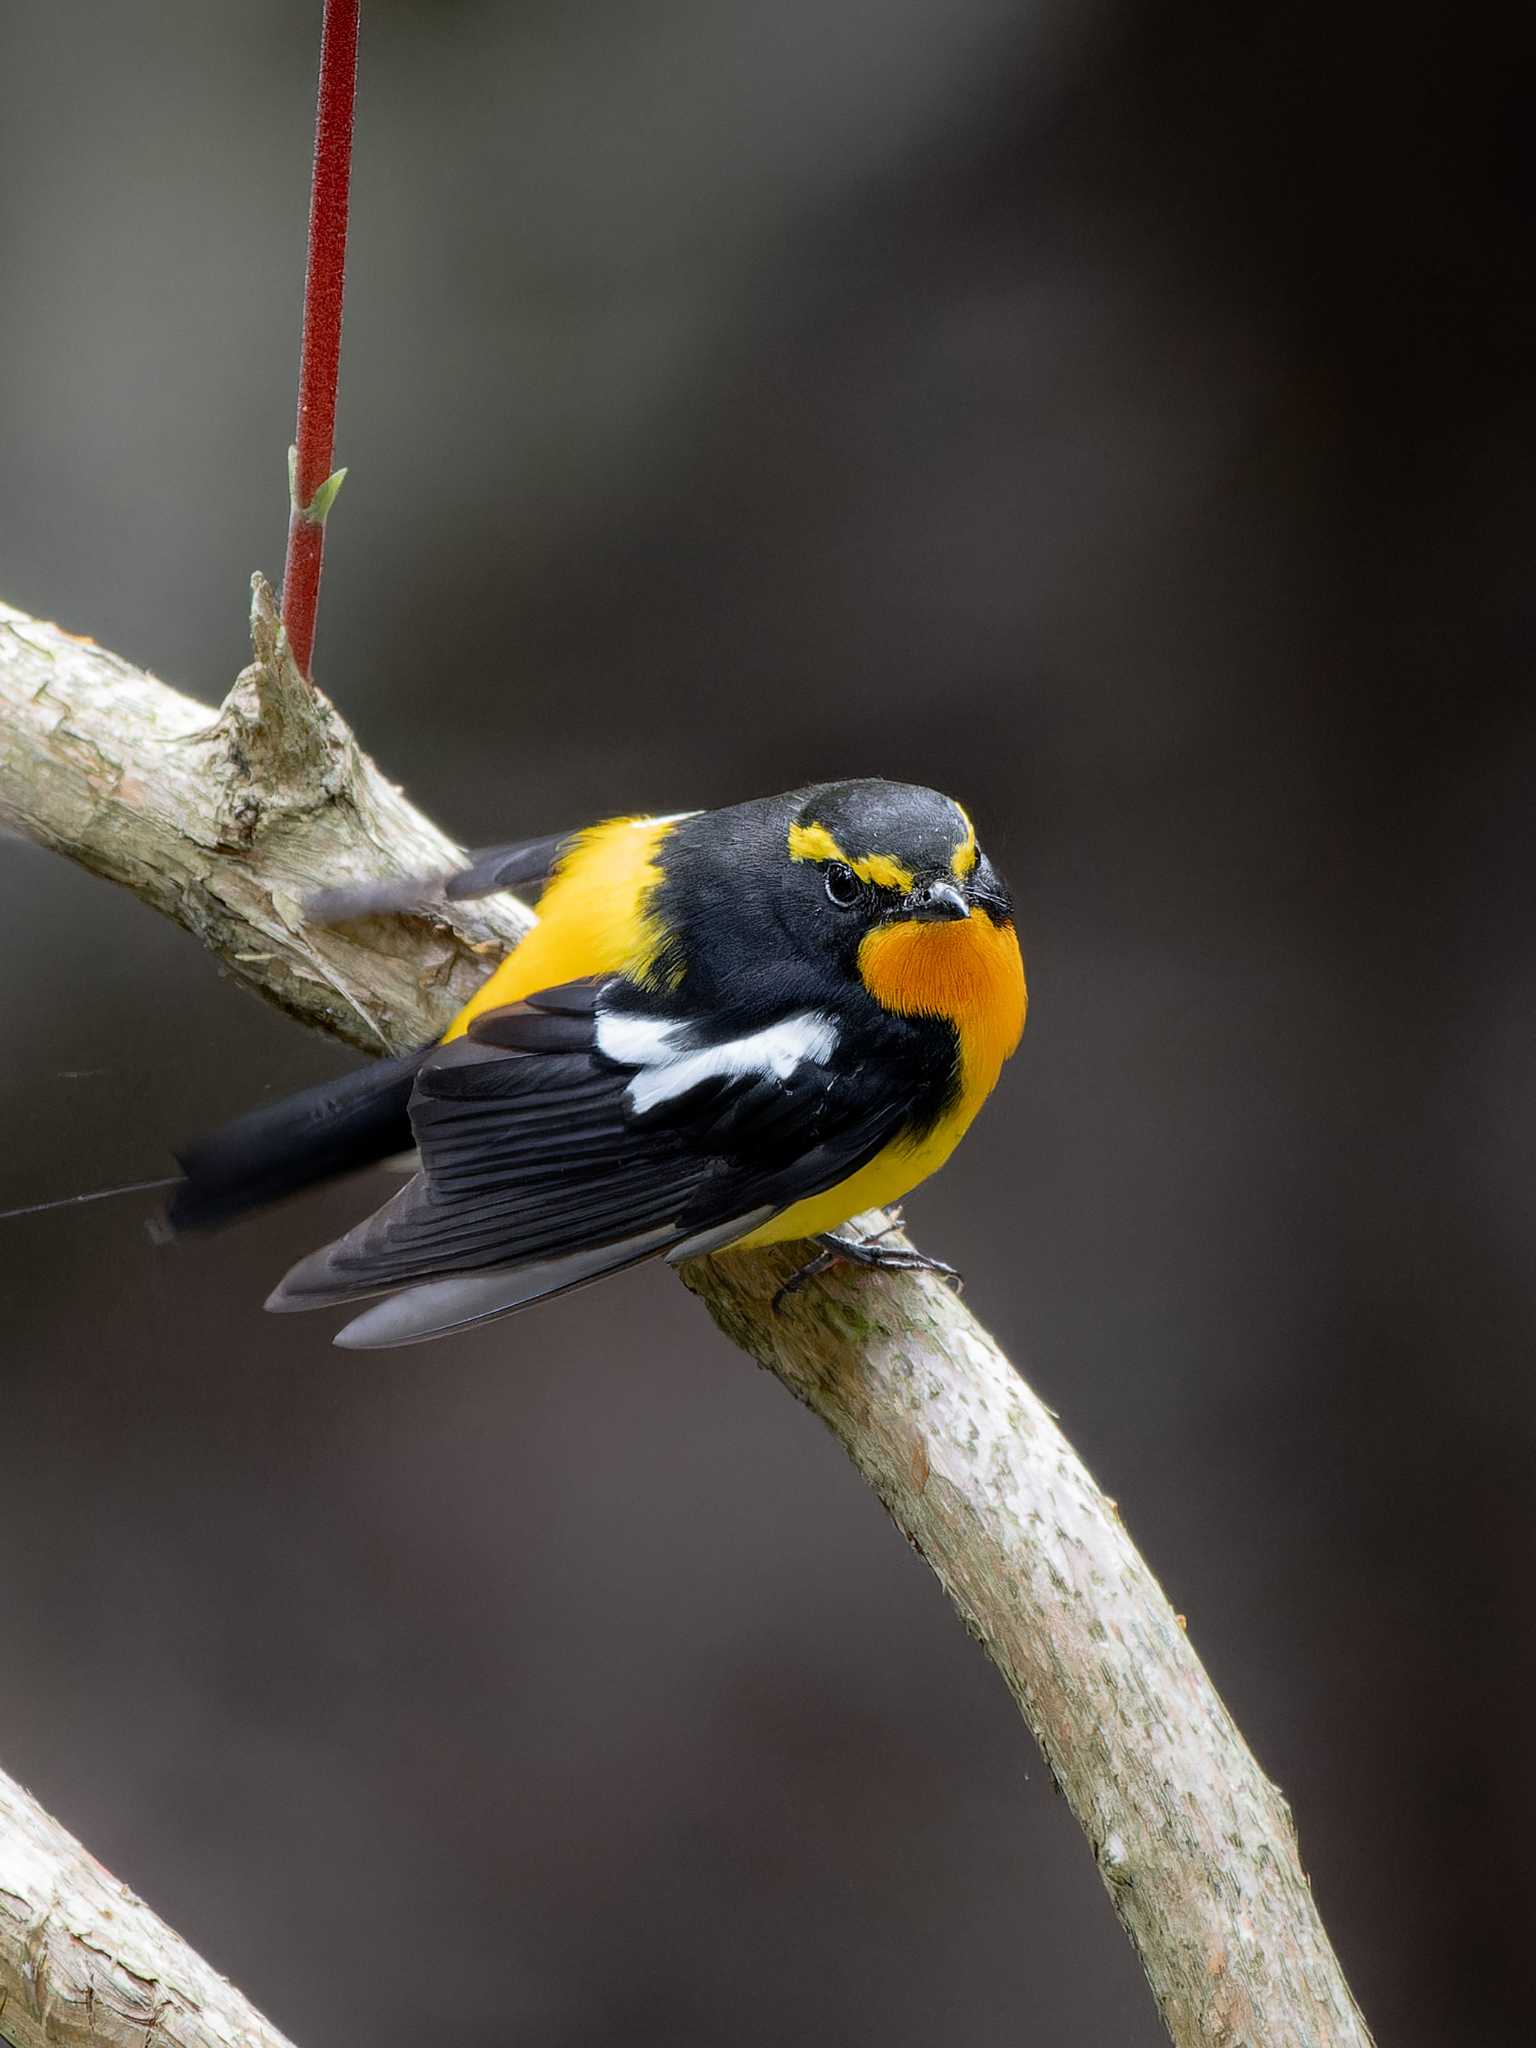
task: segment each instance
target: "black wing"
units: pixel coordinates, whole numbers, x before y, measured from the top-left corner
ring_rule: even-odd
[[[474,857],[471,866],[449,878],[444,892],[450,900],[463,900],[536,884],[543,886],[574,834],[563,833],[481,850]]]
[[[901,1062],[864,1061],[844,1067],[806,1058],[786,1075],[765,1071],[716,1074],[639,1112],[630,1087],[637,1071],[598,1052],[593,997],[579,988],[555,991],[476,1020],[472,1036],[436,1050],[418,1073],[410,1111],[424,1170],[375,1215],[292,1270],[267,1305],[282,1310],[324,1306],[390,1291],[392,1298],[350,1324],[337,1341],[365,1347],[406,1343],[489,1319],[650,1257],[682,1258],[733,1241],[800,1199],[833,1186],[874,1156],[912,1116],[914,1094],[897,1083]]]

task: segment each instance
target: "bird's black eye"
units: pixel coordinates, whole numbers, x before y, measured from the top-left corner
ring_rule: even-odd
[[[850,909],[861,900],[863,893],[862,886],[850,867],[840,862],[828,863],[824,871],[824,886],[829,900],[839,909]]]

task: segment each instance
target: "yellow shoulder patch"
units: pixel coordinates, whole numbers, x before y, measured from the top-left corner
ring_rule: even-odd
[[[475,1016],[572,980],[621,971],[639,979],[650,969],[666,936],[652,914],[651,899],[663,876],[654,856],[677,818],[613,820],[582,832],[571,844],[540,899],[537,923],[474,995],[444,1035],[447,1040],[462,1036]]]

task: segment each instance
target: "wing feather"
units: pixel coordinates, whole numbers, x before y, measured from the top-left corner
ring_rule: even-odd
[[[485,849],[477,853],[469,867],[449,878],[444,892],[449,900],[463,900],[525,887],[532,883],[544,884],[572,835],[567,832]]]
[[[305,900],[305,915],[315,923],[338,925],[372,917],[419,914],[430,911],[440,898],[458,902],[510,890],[542,889],[573,833],[562,833],[485,849],[474,855],[470,865],[462,870],[400,876],[322,889]]]
[[[684,1257],[725,1243],[857,1170],[898,1132],[911,1106],[901,1092],[792,1048],[827,1055],[838,1037],[829,1020],[786,1019],[783,1027],[712,1045],[676,1025],[638,1026],[621,1042],[651,1048],[662,1074],[601,1051],[602,996],[579,983],[480,1016],[469,1034],[436,1049],[418,1072],[409,1110],[423,1170],[373,1215],[293,1268],[267,1304],[283,1312],[389,1294],[393,1298],[348,1324],[343,1341],[353,1346],[396,1345],[478,1323],[654,1256]],[[683,1086],[665,1072],[675,1058]]]

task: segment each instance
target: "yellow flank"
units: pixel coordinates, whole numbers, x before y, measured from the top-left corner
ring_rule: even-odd
[[[966,824],[966,835],[953,854],[951,860],[951,870],[957,878],[964,879],[973,872],[978,862],[979,852],[974,825],[962,806],[955,804]]]
[[[848,867],[860,880],[873,885],[908,890],[914,885],[913,872],[889,855],[871,854],[855,860],[845,853],[829,830],[819,822],[808,825],[795,824],[790,827],[787,842],[791,859],[797,861],[837,861]]]
[[[650,915],[650,897],[662,878],[653,856],[676,819],[638,819],[612,820],[581,833],[560,862],[539,903],[539,920],[470,1000],[444,1035],[447,1041],[463,1035],[474,1017],[551,987],[588,976],[618,972],[641,977],[651,965],[663,937]]]
[[[896,1202],[944,1164],[995,1085],[1003,1063],[1019,1043],[1028,1006],[1022,958],[1012,924],[998,926],[983,912],[975,909],[964,922],[927,923],[910,921],[875,926],[861,944],[859,960],[864,984],[884,1007],[902,1014],[943,1016],[956,1024],[959,1042],[959,1089],[954,1105],[925,1136],[895,1139],[864,1167],[828,1192],[799,1202],[738,1242],[746,1246],[764,1245],[832,1230],[863,1210]]]

